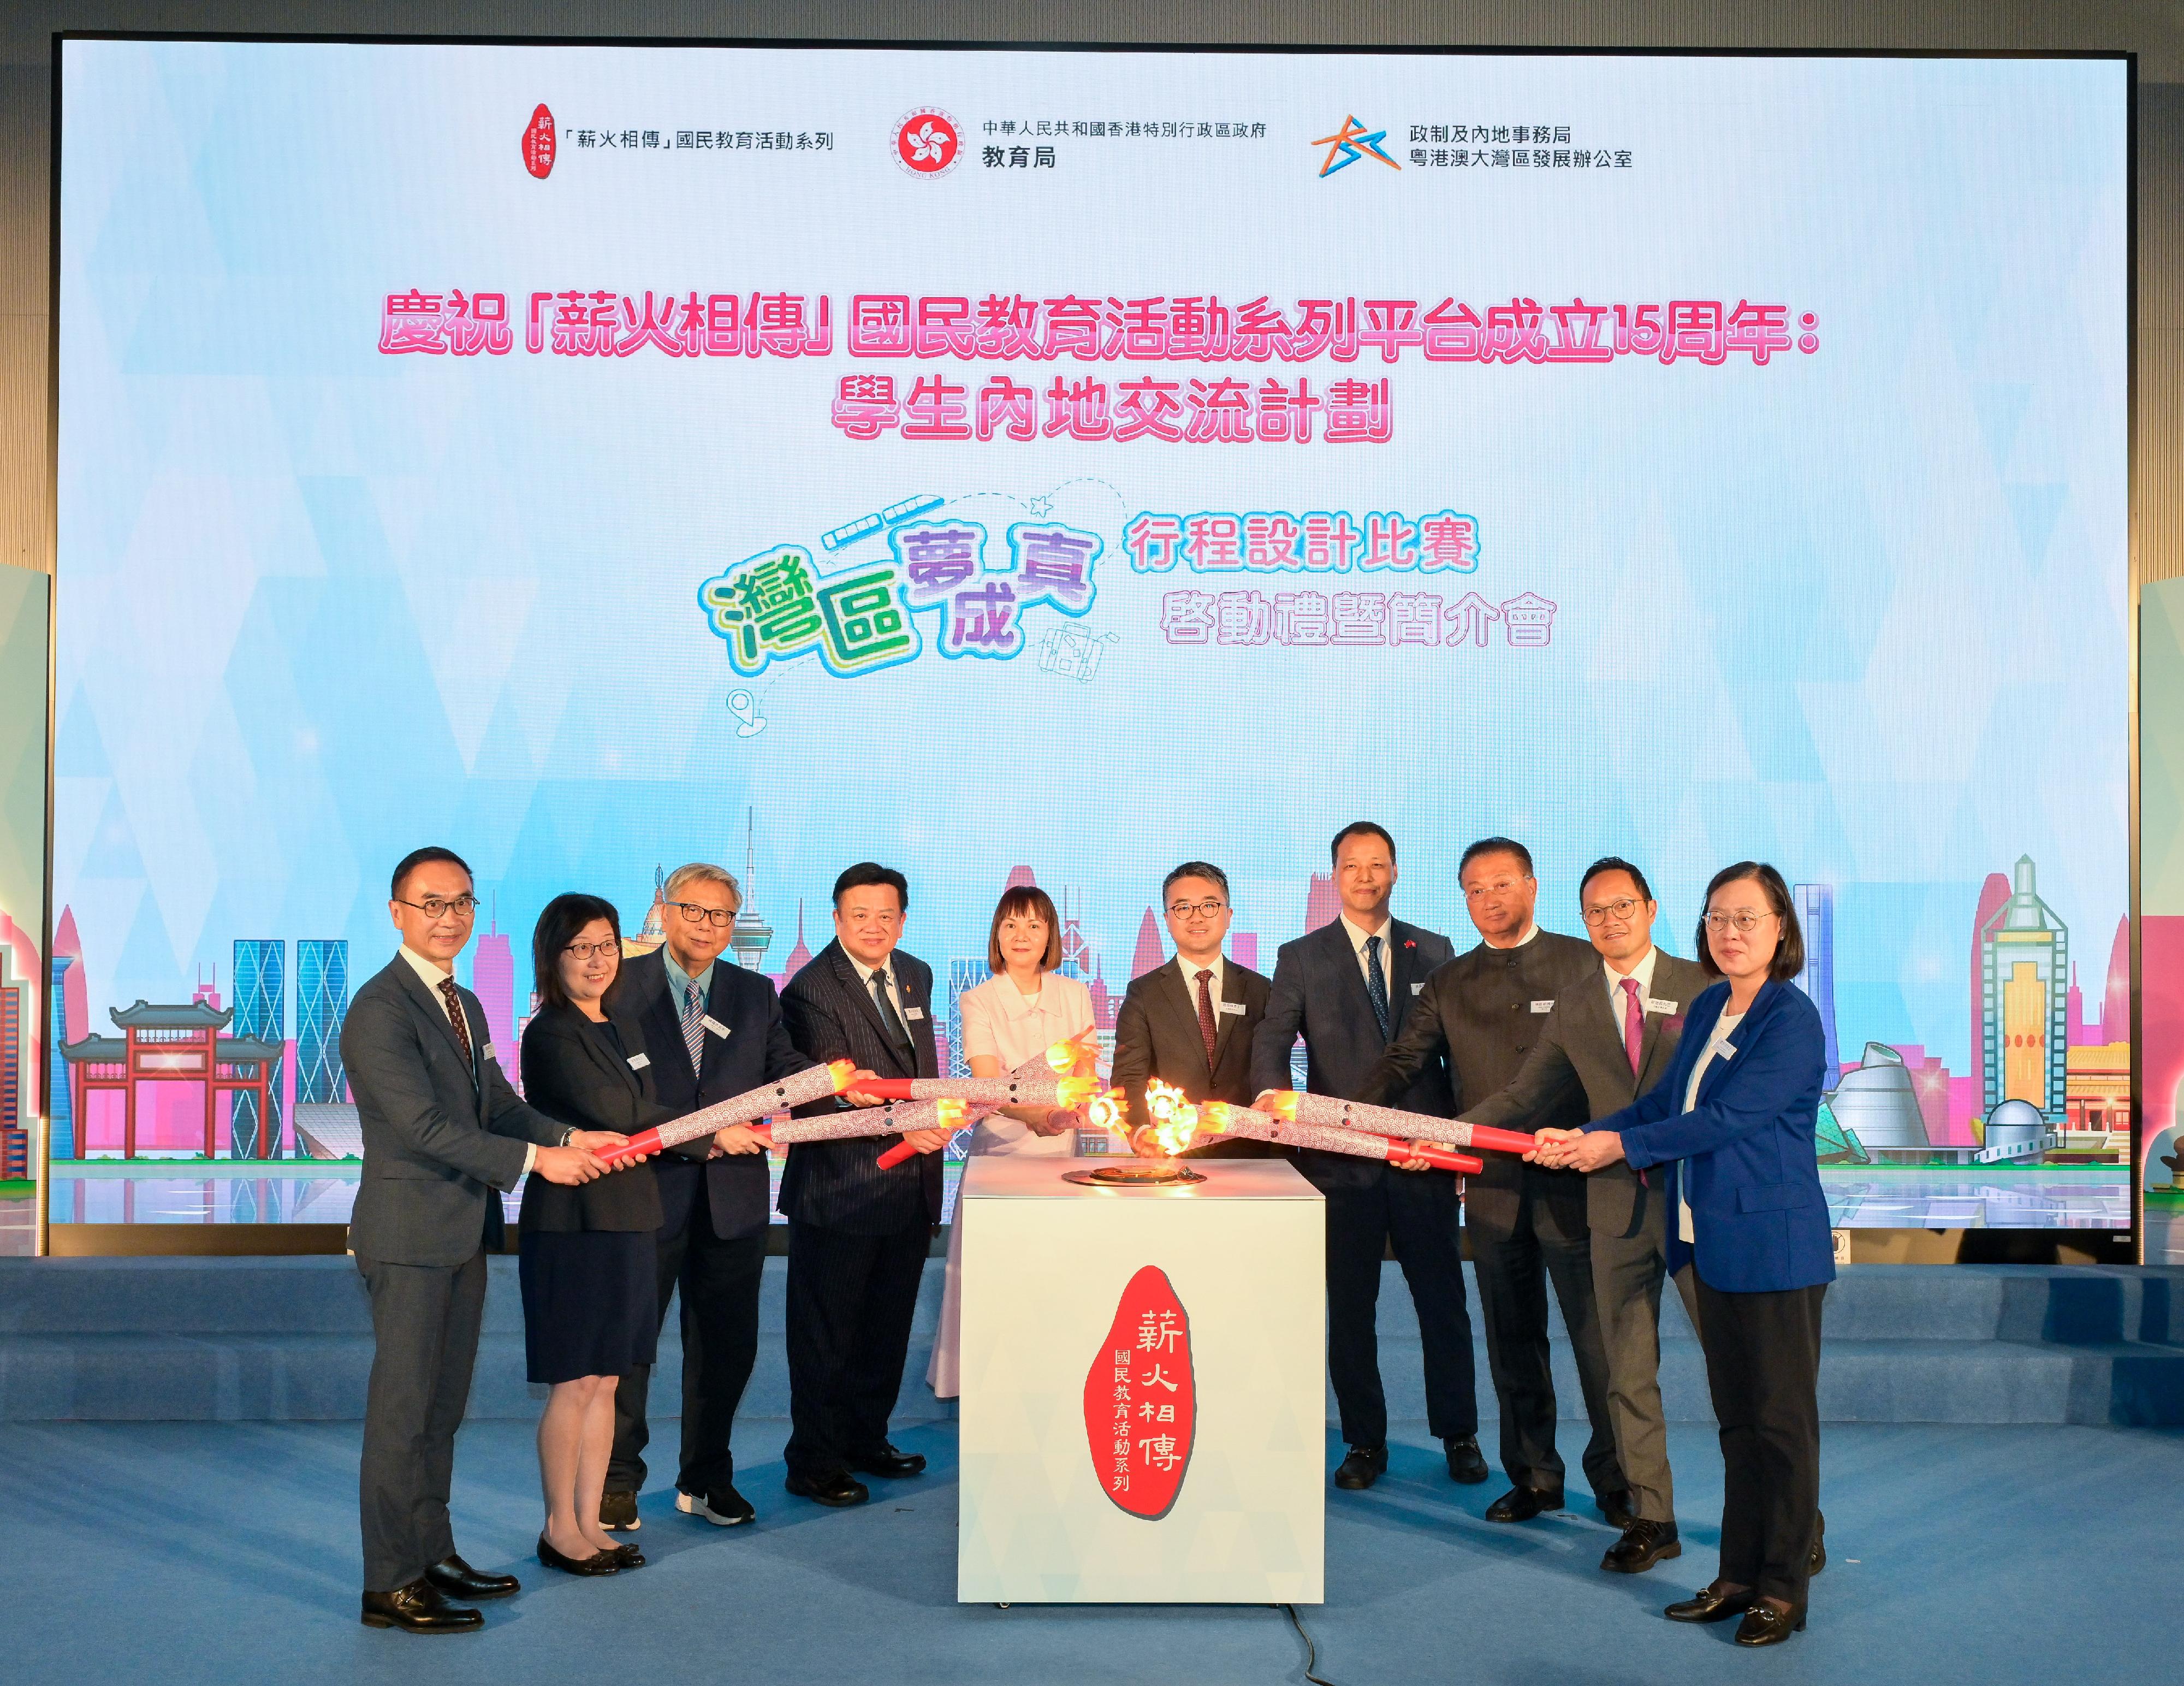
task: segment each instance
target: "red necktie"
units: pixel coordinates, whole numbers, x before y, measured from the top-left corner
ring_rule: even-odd
[[[1641,1070],[1643,1019],[1643,1012],[1635,978],[1626,977],[1620,980],[1620,986],[1625,996],[1624,1016],[1624,1038],[1626,1052],[1635,1077]]]
[[[465,1016],[457,986],[450,976],[443,980],[439,986],[448,1012],[450,1024],[460,1052],[467,1065],[475,1065]]]
[[[1212,975],[1211,970],[1199,970],[1197,974],[1197,1006],[1199,1020],[1210,1075],[1214,1066],[1217,1040],[1216,1021],[1209,989],[1209,982]]]

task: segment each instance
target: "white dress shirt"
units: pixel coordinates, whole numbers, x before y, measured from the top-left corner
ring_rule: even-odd
[[[1628,974],[1617,973],[1612,963],[1603,960],[1602,969],[1619,1039],[1626,1036],[1624,1011],[1627,996],[1621,985],[1625,975],[1637,981],[1641,1019],[1647,1002],[1652,998],[1652,980],[1658,949],[1649,946],[1646,954]]]
[[[1044,974],[1039,995],[1027,998],[1004,973],[961,993],[956,1004],[961,1018],[961,1054],[966,1063],[982,1056],[996,1059],[1005,1075],[1039,1055],[1054,1043],[1094,1029],[1095,1019],[1088,986],[1081,980],[1050,970]],[[1009,1153],[1067,1156],[1075,1153],[1074,1132],[1040,1137],[1022,1121],[995,1112],[978,1122],[968,1152],[974,1154]]]
[[[1683,1112],[1692,1111],[1702,1080],[1708,1066],[1721,1054],[1731,1035],[1740,1027],[1746,1014],[1724,1013],[1718,1020],[1705,1049],[1693,1068],[1684,1097]],[[1688,1244],[1694,1241],[1693,1215],[1688,1197],[1687,1172],[1679,1171],[1679,1238]]]
[[[1389,995],[1391,1014],[1393,1008],[1392,952],[1392,918],[1384,918],[1379,930],[1368,932],[1344,913],[1339,918],[1355,953],[1361,976],[1370,991],[1370,971],[1366,948],[1367,941],[1374,936],[1379,937],[1379,962],[1384,988]]]
[[[1203,965],[1187,960],[1178,952],[1174,963],[1182,976],[1195,1012],[1198,998],[1198,974],[1201,970],[1212,972],[1207,985],[1217,1031],[1220,1019],[1225,972],[1225,960],[1219,953]]]
[[[871,981],[876,973],[883,973],[886,980],[884,986],[890,1000],[906,1032],[910,1031],[911,1022],[909,1013],[905,1011],[898,976],[893,964],[893,950],[883,968],[868,966],[852,955],[849,957],[866,994],[871,995]],[[912,1032],[913,1047],[916,1036]]]
[[[416,953],[404,944],[398,952],[424,984],[429,996],[452,1028],[453,1020],[443,985],[453,978],[453,972]],[[489,1041],[480,1049],[474,1028],[469,1022],[466,1013],[464,1030],[473,1048],[473,1056],[482,1068],[484,1054],[493,1051]],[[538,1144],[526,1142],[523,1173],[528,1175],[535,1166]]]

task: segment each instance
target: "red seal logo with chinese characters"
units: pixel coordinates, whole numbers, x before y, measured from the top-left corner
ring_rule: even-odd
[[[523,131],[521,144],[523,160],[527,171],[536,178],[544,180],[550,173],[556,156],[556,138],[554,120],[548,106],[542,103],[537,106]]]
[[[1102,1491],[1120,1510],[1143,1520],[1159,1520],[1173,1507],[1187,1471],[1195,1439],[1195,1376],[1188,1315],[1163,1270],[1150,1264],[1138,1270],[1123,1289],[1111,1326],[1088,1371],[1084,1391],[1084,1421],[1094,1471]]]
[[[936,177],[950,172],[957,163],[961,150],[960,131],[952,115],[937,108],[922,107],[905,114],[894,131],[893,143],[897,164],[911,174],[924,177]]]

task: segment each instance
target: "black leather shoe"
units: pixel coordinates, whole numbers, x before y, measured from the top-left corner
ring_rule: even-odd
[[[385,1592],[365,1591],[362,1595],[361,1620],[364,1625],[418,1633],[455,1633],[480,1630],[484,1626],[482,1614],[475,1609],[450,1604],[428,1578],[421,1577],[401,1588]]]
[[[1690,1599],[1667,1605],[1663,1614],[1671,1621],[1692,1623],[1713,1623],[1740,1616],[1751,1605],[1752,1588],[1730,1585],[1716,1581]]]
[[[1827,1564],[1827,1555],[1825,1545],[1825,1516],[1816,1513],[1816,1527],[1808,1558],[1808,1578],[1822,1572]]]
[[[1802,1631],[1806,1624],[1805,1612],[1800,1611],[1779,1610],[1764,1601],[1753,1603],[1746,1610],[1734,1640],[1741,1646],[1755,1647],[1785,1643],[1793,1632]]]
[[[755,1516],[755,1507],[729,1483],[699,1495],[677,1491],[676,1504],[678,1511],[722,1527],[750,1521]]]
[[[601,1528],[610,1531],[636,1531],[641,1528],[642,1523],[637,1510],[637,1494],[633,1492],[619,1492],[610,1490],[603,1493],[599,1520]]]
[[[1632,1497],[1629,1491],[1616,1491],[1596,1496],[1596,1506],[1609,1525],[1619,1529],[1627,1529],[1637,1518]]]
[[[918,1476],[925,1471],[927,1460],[921,1454],[905,1454],[890,1444],[885,1444],[876,1453],[847,1458],[846,1461],[850,1471],[892,1478]]]
[[[1560,1510],[1565,1501],[1562,1491],[1550,1492],[1518,1485],[1492,1503],[1485,1514],[1486,1520],[1495,1522],[1513,1523],[1529,1520],[1543,1513]]]
[[[536,1552],[542,1566],[580,1577],[610,1576],[619,1572],[622,1566],[618,1552],[602,1550],[581,1559],[570,1556],[555,1549],[543,1532],[537,1541]]]
[[[483,1601],[511,1595],[520,1590],[520,1583],[515,1576],[487,1574],[472,1567],[458,1555],[453,1554],[427,1570],[426,1577],[445,1595]]]
[[[644,1566],[647,1560],[640,1548],[635,1543],[625,1543],[614,1547],[610,1554],[621,1569],[632,1569]]]
[[[1387,1468],[1388,1454],[1384,1445],[1375,1447],[1352,1447],[1334,1475],[1334,1484],[1342,1490],[1357,1491],[1369,1489]]]
[[[1465,1484],[1479,1484],[1488,1480],[1489,1468],[1482,1454],[1475,1435],[1450,1438],[1443,1442],[1451,1480]]]
[[[1643,1572],[1662,1560],[1680,1556],[1681,1549],[1675,1522],[1634,1519],[1624,1526],[1622,1537],[1604,1555],[1600,1566],[1606,1572],[1630,1574]]]
[[[816,1477],[801,1476],[792,1472],[785,1478],[784,1488],[790,1493],[833,1508],[845,1508],[867,1502],[869,1488],[852,1478],[847,1471],[837,1471],[830,1474]]]

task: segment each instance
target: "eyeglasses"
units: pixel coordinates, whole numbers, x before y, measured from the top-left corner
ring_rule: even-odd
[[[666,902],[664,906],[677,910],[687,919],[694,923],[709,923],[716,927],[725,928],[732,925],[736,915],[733,909],[711,908],[689,902]]]
[[[1609,903],[1583,908],[1582,913],[1583,922],[1591,926],[1599,926],[1611,918],[1618,921],[1628,921],[1641,904],[1638,901],[1630,898],[1621,898]]]
[[[1740,934],[1749,934],[1762,919],[1779,917],[1771,911],[1763,913],[1747,908],[1726,912],[1709,912],[1703,916],[1702,923],[1710,933],[1719,935],[1731,926]]]
[[[1217,898],[1210,898],[1196,902],[1179,901],[1169,904],[1167,911],[1172,917],[1181,919],[1195,916],[1209,919],[1215,917],[1227,907],[1225,902]]]
[[[619,944],[612,939],[594,943],[572,943],[566,946],[564,951],[583,963],[595,957],[604,957],[619,954]]]
[[[400,905],[409,906],[425,913],[429,918],[437,920],[452,913],[460,918],[467,919],[473,916],[478,902],[475,896],[467,894],[453,899],[429,896],[420,902],[412,902],[398,897],[393,898]]]

